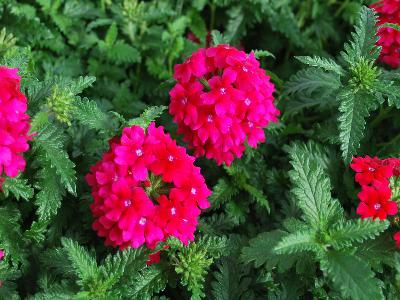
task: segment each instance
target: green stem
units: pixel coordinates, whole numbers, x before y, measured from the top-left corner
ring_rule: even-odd
[[[199,79],[200,83],[202,83],[202,84],[208,93],[211,89],[210,86],[207,80],[203,77],[202,77],[200,78]]]
[[[211,16],[210,20],[209,31],[212,31],[214,29],[215,25],[215,17],[216,9],[215,4],[214,2],[210,4]]]
[[[373,128],[379,125],[383,120],[387,118],[389,114],[392,110],[394,108],[390,107],[385,108],[381,107],[381,108],[378,115],[370,124],[370,128]]]

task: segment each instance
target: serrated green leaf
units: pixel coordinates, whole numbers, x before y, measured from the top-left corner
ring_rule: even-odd
[[[337,90],[341,87],[340,77],[336,74],[331,72],[325,72],[324,70],[317,68],[308,68],[298,72],[296,75],[291,76],[290,80],[285,84],[287,94],[302,93],[309,96],[316,91],[323,90],[324,95],[330,94]]]
[[[137,118],[132,119],[127,122],[127,126],[137,125],[140,126],[145,129],[149,126],[151,122],[152,122],[157,118],[165,111],[167,107],[165,106],[153,106],[149,107]]]
[[[113,121],[109,115],[104,112],[97,106],[96,102],[90,100],[84,99],[80,102],[75,104],[75,108],[73,113],[75,118],[81,123],[91,129],[99,131],[103,133],[107,133],[111,135],[113,132]]]
[[[374,275],[367,263],[356,256],[345,252],[329,251],[321,258],[321,268],[328,277],[331,278],[335,287],[340,290],[344,298],[350,298],[355,300],[376,299],[384,299],[381,288],[382,282],[374,277]]]
[[[306,230],[308,231],[303,231],[290,234],[284,236],[274,248],[274,251],[279,254],[289,254],[302,252],[307,251],[315,251],[319,250],[319,247],[315,240],[315,231]]]
[[[331,71],[339,75],[343,75],[344,71],[342,67],[336,63],[333,59],[329,58],[314,56],[313,57],[307,56],[296,56],[295,58],[304,64],[306,64],[313,67],[317,67],[322,69],[326,71]]]
[[[33,197],[34,193],[34,189],[28,184],[28,180],[27,179],[17,178],[13,178],[7,177],[2,186],[3,191],[5,196],[8,197],[11,192],[15,197],[18,201],[21,198],[25,200],[28,200]]]
[[[81,246],[75,241],[71,240],[72,239],[62,238],[61,242],[66,254],[78,276],[80,280],[78,281],[82,286],[86,286],[92,282],[94,282],[98,279],[99,273],[97,263],[95,259],[90,255],[86,249]]]
[[[377,108],[378,100],[372,96],[362,92],[361,91],[355,94],[349,89],[344,89],[338,96],[340,103],[339,110],[341,114],[338,119],[339,123],[340,136],[342,155],[343,159],[346,165],[348,165],[352,159],[353,155],[355,155],[360,145],[360,142],[363,136],[366,122],[366,119],[371,111]]]
[[[275,231],[261,233],[254,238],[250,240],[248,247],[244,247],[242,251],[241,257],[241,261],[245,263],[249,263],[254,261],[255,267],[259,267],[265,263],[267,270],[272,270],[276,265],[280,269],[284,266],[283,264],[288,261],[288,255],[280,255],[273,251],[281,239],[287,235],[287,233],[281,230],[273,230]]]
[[[329,230],[329,237],[331,243],[336,249],[351,246],[355,242],[361,242],[368,239],[373,239],[389,227],[389,223],[387,220],[381,221],[379,219],[374,221],[369,219],[365,220],[358,219],[356,220],[347,221],[343,223],[339,223]]]
[[[350,65],[358,61],[363,57],[369,60],[375,60],[379,57],[380,49],[375,45],[379,38],[377,34],[378,27],[376,26],[377,20],[376,14],[374,10],[366,7],[363,7],[360,12],[358,21],[355,27],[355,31],[351,33],[352,40],[344,45],[344,50],[341,54],[344,60]]]
[[[296,198],[299,206],[302,210],[307,221],[314,228],[323,230],[327,229],[330,224],[340,218],[342,211],[340,205],[337,200],[331,198],[331,188],[330,181],[323,168],[304,147],[294,143],[289,149],[290,161],[293,168],[289,173],[290,178],[294,187],[292,191]]]
[[[60,177],[61,182],[70,193],[76,195],[76,177],[74,168],[75,166],[73,162],[69,158],[67,153],[64,149],[63,142],[63,138],[61,133],[59,129],[53,124],[48,123],[44,126],[38,133],[37,137],[35,138],[35,142],[40,148],[45,155],[46,159],[55,170]]]

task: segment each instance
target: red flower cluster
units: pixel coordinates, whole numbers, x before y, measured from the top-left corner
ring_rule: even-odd
[[[208,158],[213,158],[220,164],[225,163],[229,165],[236,157],[240,157],[244,151],[246,140],[251,147],[257,147],[258,142],[265,142],[264,128],[272,121],[276,121],[280,111],[275,107],[273,94],[274,86],[252,53],[248,55],[244,52],[226,45],[220,45],[206,49],[200,49],[182,64],[176,65],[174,77],[178,82],[170,92],[171,102],[168,110],[178,125],[178,132],[184,135],[184,140],[189,143],[189,147],[194,148],[196,157],[204,155]]]
[[[160,242],[171,236],[178,238],[184,243],[194,239],[194,234],[201,209],[209,208],[207,197],[211,194],[199,169],[193,165],[194,158],[186,154],[185,148],[178,146],[174,140],[164,132],[163,127],[156,127],[153,122],[149,127],[146,133],[139,125],[124,129],[121,138],[113,138],[110,142],[110,149],[96,165],[91,168],[91,172],[86,177],[88,183],[91,187],[94,200],[91,208],[94,218],[93,229],[102,237],[106,237],[105,244],[123,249],[130,246],[136,248],[146,243],[147,247],[153,248]]]
[[[398,68],[400,65],[400,32],[394,29],[386,27],[382,27],[384,28],[379,29],[378,34],[380,38],[377,44],[383,48],[380,55],[380,60],[394,68]],[[385,23],[391,23],[400,24],[400,0],[382,0],[370,6],[376,10],[379,16],[379,22],[376,24],[379,26]]]
[[[27,99],[20,89],[20,82],[21,78],[18,75],[18,69],[12,69],[5,67],[0,67],[0,154],[0,178],[4,172],[6,176],[12,177],[16,177],[20,171],[24,170],[26,164],[22,154],[28,150],[29,146],[28,142],[32,138],[28,135],[30,128],[29,117],[26,113],[27,109]],[[0,179],[0,186],[4,179]]]
[[[356,173],[355,180],[361,185],[362,189],[358,196],[361,202],[357,208],[357,213],[360,214],[362,219],[369,218],[384,220],[389,215],[396,215],[398,212],[398,206],[397,202],[391,200],[392,196],[389,179],[393,176],[400,177],[400,159],[396,158],[390,158],[382,160],[376,157],[372,158],[367,156],[365,157],[355,157],[352,162],[351,167]],[[397,245],[400,249],[400,232],[397,232],[394,236]]]
[[[360,214],[362,219],[369,218],[384,220],[389,215],[395,215],[398,211],[398,207],[396,202],[391,200],[392,195],[389,182],[389,178],[393,175],[394,169],[398,161],[394,159],[389,159],[381,160],[376,157],[372,158],[367,156],[365,157],[355,157],[352,162],[351,167],[356,173],[355,180],[361,185],[362,189],[358,196],[361,201],[357,209],[357,213]]]

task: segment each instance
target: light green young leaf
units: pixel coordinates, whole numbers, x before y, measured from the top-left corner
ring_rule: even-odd
[[[127,122],[127,126],[137,125],[140,126],[145,129],[149,126],[151,122],[152,122],[162,114],[167,108],[166,106],[152,106],[150,107],[149,107],[137,118],[132,119]]]

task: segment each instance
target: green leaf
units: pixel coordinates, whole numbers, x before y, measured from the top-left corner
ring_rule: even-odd
[[[329,251],[322,256],[320,264],[323,271],[329,278],[331,278],[335,287],[340,290],[344,298],[350,298],[355,300],[376,299],[383,299],[382,289],[381,291],[382,282],[374,277],[374,275],[367,263],[356,256],[345,252]]]
[[[2,206],[0,209],[0,247],[8,253],[14,256],[18,256],[23,253],[22,246],[22,235],[20,231],[20,227],[21,215],[19,209],[13,206]]]
[[[217,30],[212,30],[211,32],[212,42],[213,40],[213,45],[216,46],[222,44],[227,44],[228,42],[226,38],[224,37],[222,33]]]
[[[400,31],[400,25],[396,23],[385,23],[381,25],[380,24],[379,29],[382,28],[390,28],[394,29],[398,31]]]
[[[160,268],[155,267],[157,266],[153,266],[143,270],[137,274],[134,278],[132,283],[133,289],[129,291],[127,295],[132,299],[138,299],[148,300],[152,299],[153,294],[157,293],[165,289],[167,283],[167,279]]]
[[[340,248],[347,247],[351,246],[354,242],[361,242],[368,239],[373,239],[388,228],[389,224],[390,224],[387,220],[381,221],[379,219],[374,221],[369,219],[365,220],[358,219],[356,220],[346,221],[346,222],[335,225],[329,232],[330,241],[335,248]]]
[[[295,58],[304,64],[306,64],[313,67],[317,67],[322,69],[326,71],[331,71],[339,75],[343,75],[344,71],[342,67],[336,63],[333,59],[315,56],[312,57],[308,56],[296,56]]]
[[[360,12],[358,21],[355,26],[355,32],[351,32],[352,40],[344,45],[345,52],[340,52],[344,60],[350,65],[354,64],[358,61],[363,57],[369,60],[375,60],[378,58],[380,51],[376,44],[379,38],[377,35],[377,19],[375,11],[366,7],[363,7]]]
[[[299,93],[303,93],[309,96],[313,93],[317,91],[323,90],[323,95],[327,95],[332,93],[341,87],[339,75],[331,72],[325,72],[324,70],[317,68],[308,68],[300,71],[296,74],[290,77],[289,81],[286,85],[286,92],[289,94]]]
[[[166,106],[153,106],[146,108],[146,110],[137,118],[132,119],[127,122],[127,126],[137,125],[140,126],[145,129],[149,126],[151,122],[152,122],[162,114],[167,108]]]
[[[210,197],[211,209],[215,210],[219,208],[222,204],[229,202],[233,197],[239,193],[239,190],[237,186],[233,184],[229,181],[223,178],[218,179],[218,183],[214,186],[212,195]]]
[[[339,110],[341,114],[338,119],[339,125],[342,156],[345,163],[347,165],[351,162],[353,155],[355,155],[360,145],[360,142],[363,136],[366,123],[366,119],[369,115],[370,111],[377,108],[378,103],[376,98],[361,91],[355,94],[349,89],[345,89],[337,96],[340,103]]]
[[[116,41],[118,34],[118,29],[116,24],[114,21],[107,31],[105,38],[105,42],[107,45],[108,46],[113,46]]]
[[[28,180],[27,179],[6,177],[6,179],[3,184],[2,187],[5,197],[9,197],[10,191],[15,197],[18,201],[21,198],[25,200],[28,200],[33,197],[34,193],[34,189],[28,184]]]
[[[83,286],[89,285],[91,282],[95,282],[99,275],[97,263],[95,259],[81,246],[77,242],[67,238],[63,238],[61,241],[62,245],[66,252],[67,256],[71,263],[76,273],[80,280],[78,282]]]
[[[258,204],[262,207],[264,207],[269,213],[270,211],[270,206],[268,201],[266,197],[262,191],[255,187],[249,184],[246,183],[241,187],[249,193],[256,202]]]
[[[221,300],[232,300],[241,299],[240,297],[249,289],[249,285],[251,281],[249,278],[243,278],[243,273],[240,268],[237,262],[233,257],[233,259],[225,258],[217,267],[218,271],[214,272],[214,276],[215,280],[211,283],[212,289],[212,294],[214,299]]]
[[[257,268],[265,264],[267,270],[271,270],[275,267],[278,266],[279,269],[285,269],[285,263],[289,261],[293,262],[288,255],[280,255],[273,251],[273,250],[278,244],[280,240],[288,234],[281,230],[273,230],[275,231],[261,233],[254,238],[250,240],[248,247],[244,247],[242,251],[241,257],[241,261],[245,263],[249,263],[254,261],[255,268]]]
[[[47,161],[50,163],[51,167],[55,168],[57,175],[60,175],[61,182],[70,193],[76,195],[76,177],[74,168],[75,166],[73,162],[69,158],[67,153],[64,149],[63,142],[63,137],[60,131],[54,124],[49,123],[40,130],[39,131],[37,137],[35,138],[35,142],[40,148],[45,155]]]
[[[275,58],[274,54],[266,50],[253,50],[254,55],[256,59],[262,59],[260,58],[270,57]]]
[[[40,221],[48,220],[54,215],[56,215],[58,210],[61,205],[63,193],[59,186],[59,182],[57,174],[56,169],[51,167],[48,162],[41,165],[43,167],[38,173],[39,181],[37,185],[40,191],[36,196],[35,205],[38,206],[37,213]]]
[[[306,231],[297,232],[284,236],[280,242],[274,247],[274,251],[279,254],[289,254],[307,251],[315,251],[319,249],[319,247],[315,240],[315,231],[306,230]]]
[[[96,77],[92,76],[81,76],[77,79],[72,80],[68,83],[67,83],[65,87],[71,94],[76,95],[77,95],[83,92],[83,90],[88,89],[86,88],[91,87],[96,80]]]
[[[299,206],[302,210],[307,221],[311,226],[317,229],[325,230],[332,222],[337,220],[341,216],[342,212],[340,205],[337,200],[331,198],[331,189],[330,181],[323,168],[304,147],[299,146],[299,144],[293,143],[289,149],[290,161],[293,168],[289,173],[290,178],[294,187],[292,191],[296,198]]]
[[[74,117],[81,123],[91,129],[101,131],[99,132],[112,134],[113,130],[113,121],[110,116],[101,110],[98,106],[95,101],[84,99],[80,102],[76,103],[74,113]]]
[[[141,57],[139,51],[135,48],[121,41],[117,41],[114,45],[107,49],[106,54],[109,59],[109,60],[113,61],[117,63],[132,63],[139,62]]]

